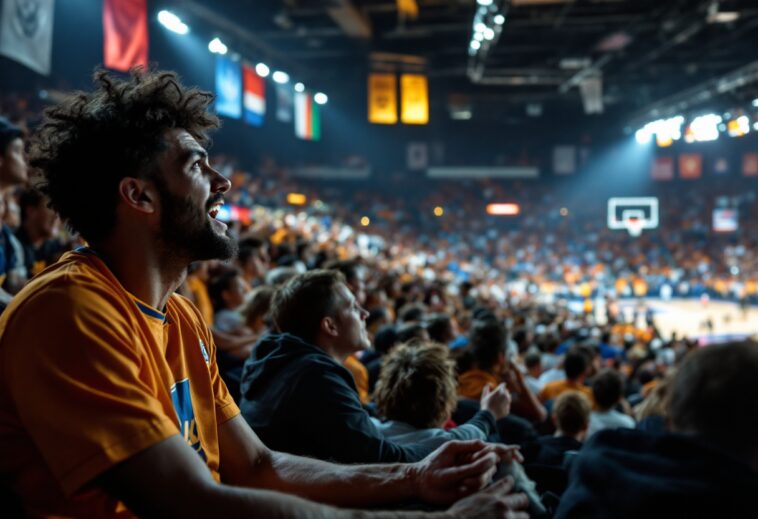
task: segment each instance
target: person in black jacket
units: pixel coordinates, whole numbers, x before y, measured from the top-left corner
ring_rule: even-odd
[[[351,374],[341,365],[345,357],[369,346],[365,325],[366,312],[358,303],[344,281],[343,275],[335,271],[315,270],[295,277],[277,291],[272,302],[271,319],[280,333],[267,336],[256,347],[243,368],[241,413],[268,447],[296,454],[347,463],[406,462],[422,459],[430,449],[422,445],[399,445],[385,440],[361,405]],[[482,409],[468,422],[482,429],[488,437],[495,429],[495,419],[507,413],[505,388],[501,386],[482,399]]]
[[[672,432],[655,433],[626,429],[600,431],[591,438],[573,464],[569,484],[557,513],[556,518],[601,518],[682,517],[693,518],[730,517],[756,517],[755,497],[758,493],[758,388],[758,343],[746,342],[706,347],[688,355],[675,375],[667,404],[668,419]]]

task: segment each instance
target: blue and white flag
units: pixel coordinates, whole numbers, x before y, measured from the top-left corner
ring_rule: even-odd
[[[242,112],[242,75],[240,63],[218,55],[216,65],[216,100],[215,104],[217,114],[231,118],[240,119]]]

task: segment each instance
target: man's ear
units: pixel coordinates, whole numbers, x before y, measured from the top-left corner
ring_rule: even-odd
[[[119,196],[122,202],[132,209],[145,214],[153,214],[157,209],[157,193],[153,182],[132,177],[123,177],[119,183]]]
[[[334,337],[338,335],[339,332],[336,321],[332,316],[328,316],[321,319],[321,331],[327,335]]]

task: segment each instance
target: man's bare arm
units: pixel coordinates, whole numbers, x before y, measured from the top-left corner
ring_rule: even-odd
[[[439,505],[450,504],[483,488],[490,480],[498,460],[516,455],[514,450],[503,446],[487,445],[481,442],[454,443],[418,463],[406,464],[342,465],[269,451],[243,419],[239,416],[219,426],[222,481],[230,484],[278,490],[327,503],[348,507],[354,506],[384,505],[411,499],[420,499]]]

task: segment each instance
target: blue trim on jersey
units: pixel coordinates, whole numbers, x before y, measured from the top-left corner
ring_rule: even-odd
[[[142,312],[144,314],[162,321],[166,321],[166,316],[154,309],[136,300],[135,299],[135,303]]]

